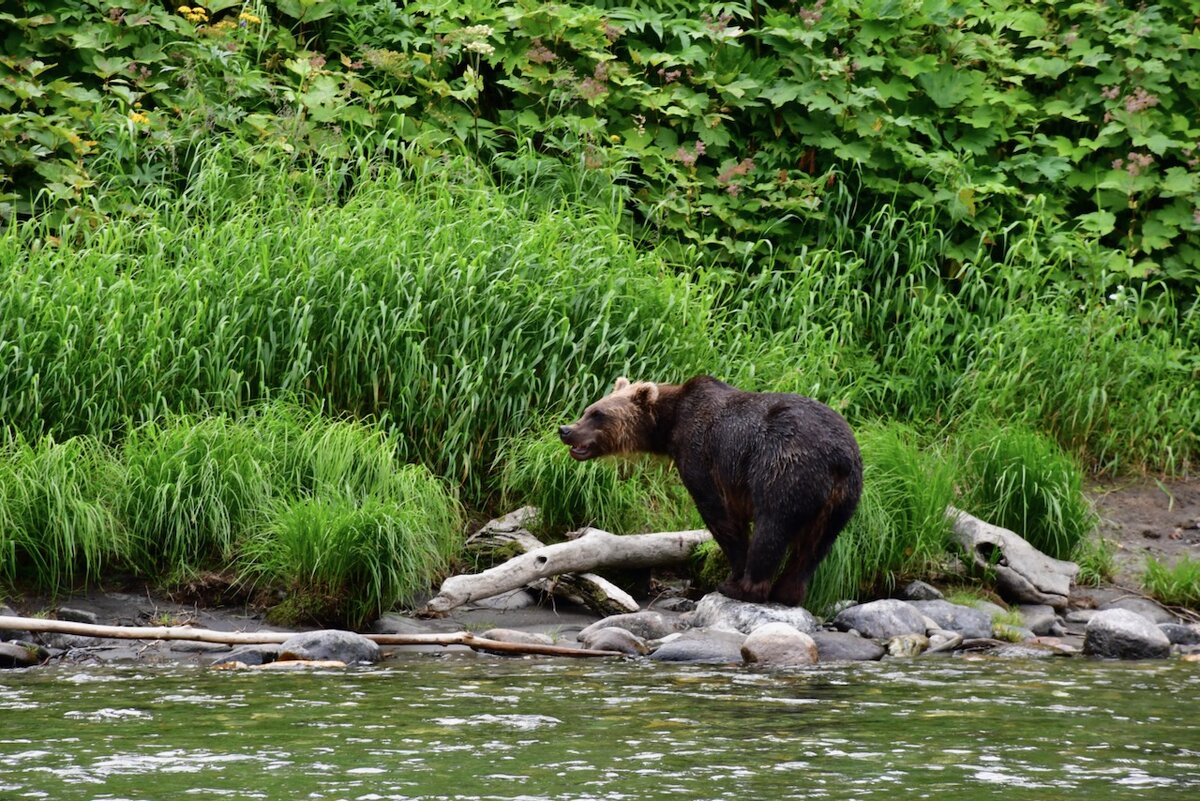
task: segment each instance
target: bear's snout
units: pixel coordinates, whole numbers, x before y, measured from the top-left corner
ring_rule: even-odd
[[[566,444],[570,444],[569,441],[572,431],[572,427],[568,425],[564,425],[559,428],[559,432],[560,440]]]

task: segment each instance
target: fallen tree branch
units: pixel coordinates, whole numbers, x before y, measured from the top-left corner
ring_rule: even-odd
[[[57,633],[104,639],[181,640],[231,645],[283,644],[298,632],[228,632],[181,626],[136,627],[130,626],[109,626],[48,619],[10,616],[0,616],[0,630],[12,630],[42,633]],[[361,635],[381,645],[401,646],[408,645],[423,645],[440,646],[461,645],[488,652],[577,657],[625,656],[619,652],[536,644],[519,644],[481,638],[464,631],[440,634],[371,634]]]
[[[603,568],[632,569],[682,562],[688,558],[695,546],[712,538],[707,529],[634,535],[616,535],[595,528],[586,528],[578,538],[567,542],[536,548],[478,574],[453,576],[444,581],[437,596],[429,601],[426,608],[428,612],[440,613],[468,603],[520,588],[539,580],[566,573],[584,573]]]

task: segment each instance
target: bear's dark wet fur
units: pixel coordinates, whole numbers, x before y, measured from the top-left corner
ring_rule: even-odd
[[[837,412],[813,399],[794,394],[744,392],[708,376],[696,376],[680,386],[618,379],[612,393],[588,407],[579,421],[558,431],[574,458],[582,460],[623,452],[647,452],[671,456],[705,523],[731,564],[731,576],[718,589],[729,597],[751,602],[802,603],[812,574],[852,516],[862,491],[862,463],[859,448],[848,423]]]

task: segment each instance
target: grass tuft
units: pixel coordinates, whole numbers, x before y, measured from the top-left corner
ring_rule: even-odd
[[[1142,579],[1142,584],[1145,590],[1161,603],[1172,606],[1179,606],[1191,608],[1200,608],[1200,560],[1187,557],[1180,558],[1174,565],[1168,566],[1151,557],[1147,559],[1145,570]]]
[[[976,516],[1016,532],[1040,550],[1055,558],[1070,559],[1079,543],[1095,528],[1097,518],[1083,491],[1083,475],[1076,461],[1047,436],[1022,427],[986,424],[967,431],[959,440],[966,472],[961,480],[965,493],[964,506]]]

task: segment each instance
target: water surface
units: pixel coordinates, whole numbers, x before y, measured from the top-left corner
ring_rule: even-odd
[[[102,801],[178,799],[555,799],[962,799],[994,798],[1039,800],[1200,799],[1200,727],[1194,707],[1200,695],[1200,667],[1172,660],[1155,662],[909,660],[776,673],[629,662],[441,656],[403,659],[371,669],[286,673],[148,667],[56,668],[0,673],[0,798]]]

